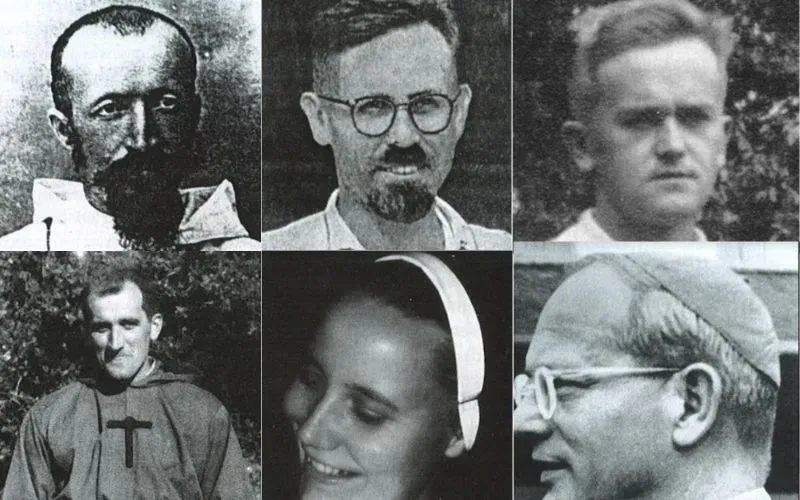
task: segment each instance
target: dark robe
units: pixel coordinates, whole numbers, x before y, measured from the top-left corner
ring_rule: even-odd
[[[150,500],[185,499],[248,499],[254,497],[246,473],[246,464],[226,409],[213,395],[188,382],[190,377],[163,372],[157,361],[156,366],[148,376],[121,391],[109,391],[90,381],[74,382],[38,401],[23,420],[3,495],[4,500],[36,499],[81,500],[145,499]],[[122,427],[127,417],[135,419],[137,427],[128,432]],[[130,446],[126,465],[126,432]]]

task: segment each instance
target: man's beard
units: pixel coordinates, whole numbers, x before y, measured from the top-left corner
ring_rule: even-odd
[[[416,178],[411,180],[392,183],[382,188],[374,188],[367,193],[367,203],[369,208],[383,218],[396,222],[411,223],[422,219],[430,210],[434,202],[435,196],[430,187],[422,179]],[[421,171],[432,168],[425,153],[419,145],[414,145],[408,148],[402,148],[390,147],[384,155],[383,163],[386,167],[397,166],[415,166]]]
[[[189,159],[182,155],[165,153],[159,150],[151,150],[144,152],[131,152],[122,159],[114,162],[104,170],[94,175],[90,182],[104,190],[106,195],[106,207],[109,213],[114,219],[114,228],[121,238],[122,245],[127,248],[142,250],[171,248],[175,246],[179,225],[183,217],[184,207],[178,189]]]

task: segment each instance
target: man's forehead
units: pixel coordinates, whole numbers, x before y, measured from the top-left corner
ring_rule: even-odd
[[[600,94],[610,104],[634,106],[644,106],[677,99],[681,103],[689,105],[715,106],[721,105],[724,99],[724,74],[721,69],[719,59],[708,44],[697,37],[676,40],[653,46],[634,47],[600,64],[597,69],[595,78]]]
[[[144,33],[140,34],[135,33],[124,35],[117,33],[114,28],[101,25],[93,25],[82,28],[73,35],[64,50],[62,57],[62,66],[68,71],[72,73],[86,67],[113,66],[116,62],[121,62],[125,60],[118,55],[133,52],[138,55],[152,59],[165,60],[171,57],[177,58],[182,57],[191,58],[191,49],[175,28],[161,21],[155,21]]]
[[[598,262],[589,265],[571,276],[553,293],[541,312],[526,358],[526,368],[544,365],[555,367],[562,367],[597,364],[607,356],[618,357],[622,354],[609,349],[614,337],[627,327],[630,305],[634,296],[634,290],[616,270],[604,263]]]
[[[115,309],[123,305],[136,309],[143,309],[144,297],[142,292],[138,285],[127,279],[117,287],[109,288],[105,291],[100,293],[94,292],[89,294],[88,299],[88,304],[93,313],[97,315],[97,305],[102,304],[110,306],[110,308]]]
[[[403,97],[424,90],[441,90],[457,81],[454,54],[442,33],[428,23],[423,23],[396,29],[360,45],[348,49],[332,59],[339,77],[339,87],[343,93],[355,95],[361,93],[404,93]]]

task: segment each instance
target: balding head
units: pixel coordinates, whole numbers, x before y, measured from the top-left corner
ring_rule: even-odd
[[[97,43],[98,36],[131,37],[144,37],[148,34],[148,43],[155,48],[156,40],[161,41],[161,51],[174,52],[182,67],[183,73],[194,89],[197,72],[197,60],[194,46],[185,29],[167,16],[145,8],[132,6],[111,6],[83,16],[70,25],[59,37],[53,47],[51,55],[51,88],[56,109],[69,118],[72,114],[72,104],[69,96],[74,82],[70,72],[76,62],[93,65],[113,62],[115,56],[103,43]],[[87,56],[99,58],[93,61],[85,61]]]

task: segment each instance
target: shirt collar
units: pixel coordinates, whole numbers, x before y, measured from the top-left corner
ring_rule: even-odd
[[[770,500],[770,497],[764,488],[753,489],[735,496],[728,500]]]
[[[235,192],[233,186],[227,179],[217,186],[187,188],[179,190],[184,204],[184,214],[180,224],[177,245],[187,245],[214,239],[225,239],[248,236],[247,231],[239,220],[236,208]],[[113,217],[97,210],[86,199],[82,183],[60,179],[44,178],[34,180],[32,195],[34,209],[33,222],[39,222],[52,217],[53,223],[74,224],[113,231]]]
[[[477,250],[477,243],[465,220],[448,203],[436,196],[433,209],[443,231],[445,250]],[[338,210],[337,205],[339,189],[335,189],[331,195],[324,211],[325,230],[328,242],[328,248],[334,250],[348,249],[355,250],[366,250],[347,225]]]
[[[593,216],[593,212],[590,208],[582,212],[576,224],[580,229],[581,233],[586,235],[587,239],[584,241],[607,242],[611,242],[615,241],[596,221]],[[695,226],[694,229],[695,237],[694,241],[703,242],[707,241],[705,233],[699,228]]]

